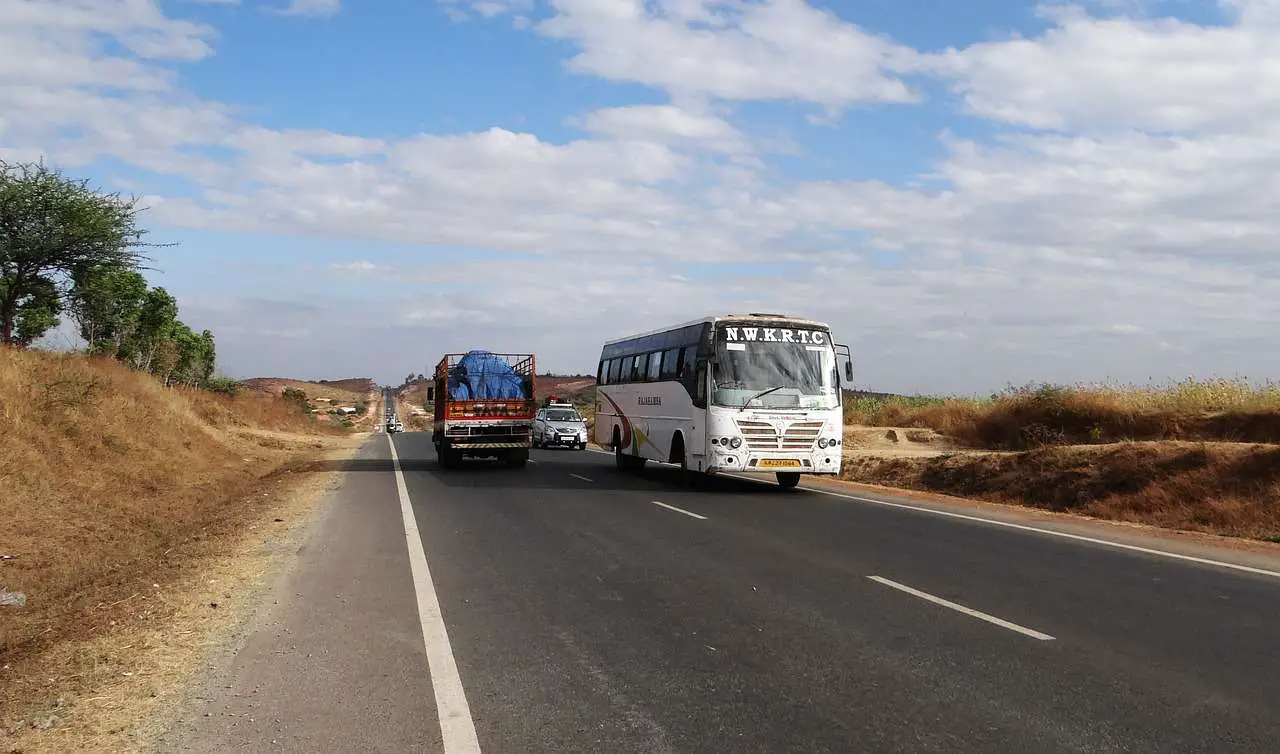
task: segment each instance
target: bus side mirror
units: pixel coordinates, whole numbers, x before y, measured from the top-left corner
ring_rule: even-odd
[[[852,383],[853,379],[853,369],[851,360],[846,360],[844,367],[844,371],[846,382]]]

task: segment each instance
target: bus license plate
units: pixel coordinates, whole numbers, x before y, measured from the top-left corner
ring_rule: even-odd
[[[763,459],[759,461],[758,466],[762,468],[796,468],[801,467],[801,461],[794,459]]]

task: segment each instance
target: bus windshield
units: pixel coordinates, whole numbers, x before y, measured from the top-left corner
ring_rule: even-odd
[[[717,406],[738,407],[827,409],[839,407],[839,384],[834,351],[827,332],[790,329],[722,326],[716,332],[712,380],[712,401]]]

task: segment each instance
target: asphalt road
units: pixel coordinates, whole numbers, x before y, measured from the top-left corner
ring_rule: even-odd
[[[210,682],[208,697],[166,740],[167,751],[473,751],[496,752],[1276,752],[1280,745],[1280,578],[1112,548],[1027,531],[729,479],[696,491],[680,487],[672,470],[618,473],[608,455],[568,450],[535,451],[527,468],[439,469],[426,433],[393,436],[404,485],[398,486],[387,435],[375,435],[349,466],[346,483],[300,557],[299,565],[231,665]]]

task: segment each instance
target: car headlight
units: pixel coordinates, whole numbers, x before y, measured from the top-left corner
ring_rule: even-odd
[[[730,440],[729,445],[731,449],[737,449],[741,447],[743,441],[741,437],[735,437]]]

